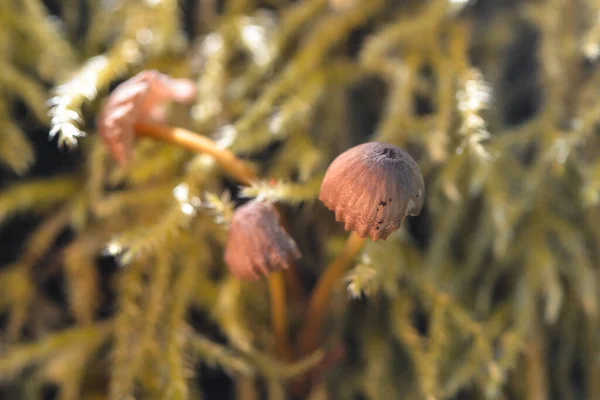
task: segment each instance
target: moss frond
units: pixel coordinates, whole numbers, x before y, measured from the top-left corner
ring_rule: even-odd
[[[74,69],[77,58],[72,45],[64,38],[64,31],[61,31],[60,26],[49,14],[44,8],[42,4],[35,0],[25,0],[21,2],[20,18],[15,18],[13,22],[16,29],[25,36],[27,41],[39,55],[39,60],[34,66],[42,78],[49,80],[54,80],[59,79],[66,73]],[[40,107],[44,102],[39,102]],[[45,116],[41,119],[45,122]],[[37,23],[29,23],[35,21]]]
[[[0,0],[0,162],[7,170],[0,193],[0,275],[0,311],[5,318],[0,330],[0,390],[16,397],[39,399],[49,384],[58,389],[58,398],[202,398],[209,378],[198,365],[217,368],[230,378],[239,398],[320,398],[408,399],[594,397],[598,391],[598,331],[600,235],[599,87],[599,0],[567,0],[492,2],[454,1],[213,0],[182,2],[175,0],[80,1]],[[285,228],[298,244],[303,257],[284,274],[287,335],[294,340],[306,321],[307,297],[329,261],[340,253],[349,235],[318,199],[322,176],[331,160],[353,145],[374,140],[392,143],[408,151],[419,164],[427,188],[423,213],[404,219],[400,229],[383,241],[365,243],[354,267],[334,286],[337,293],[323,309],[327,312],[318,351],[307,356],[292,339],[293,357],[276,357],[282,325],[270,319],[272,310],[281,310],[282,296],[270,296],[267,281],[242,282],[232,277],[222,257],[234,209],[251,197],[285,205]],[[194,80],[199,85],[194,105],[167,104],[161,124],[167,132],[195,131],[251,165],[251,185],[240,187],[223,174],[222,159],[190,152],[159,137],[136,138],[132,160],[126,168],[114,165],[95,130],[96,111],[116,83],[147,68]],[[77,157],[62,165],[61,153],[46,155],[43,143],[33,137],[46,128],[62,147],[80,146]],[[72,171],[56,176],[54,167]]]
[[[322,177],[317,177],[306,183],[290,183],[281,181],[273,182],[256,182],[250,186],[243,188],[240,192],[241,196],[251,198],[258,198],[273,202],[278,202],[292,204],[297,204],[301,202],[314,200],[317,196],[321,185]]]
[[[5,64],[1,66],[2,73],[0,73],[0,85],[6,92],[22,99],[32,111],[36,117],[41,122],[47,122],[47,112],[44,106],[47,95],[41,84],[35,81],[22,72],[13,67],[9,64]]]
[[[166,387],[166,394],[175,398],[186,398],[189,391],[186,380],[190,375],[186,368],[187,362],[185,350],[191,339],[185,325],[186,312],[188,305],[192,299],[195,282],[198,276],[198,261],[207,261],[206,246],[199,246],[188,236],[182,241],[182,250],[186,250],[187,257],[182,260],[180,269],[174,281],[173,288],[175,294],[171,300],[169,307],[169,312],[166,345],[168,373],[168,383]]]
[[[26,212],[36,214],[40,214],[65,201],[75,194],[79,185],[77,181],[65,176],[48,179],[42,179],[28,182],[13,186],[5,190],[0,195],[0,221],[3,221],[13,215]]]
[[[214,220],[217,224],[222,224],[227,227],[231,221],[235,207],[235,205],[231,199],[231,195],[229,192],[225,192],[220,196],[211,192],[205,192],[204,196],[205,198],[204,207],[210,210]]]
[[[374,268],[370,263],[367,257],[363,254],[363,262],[358,264],[347,274],[345,278],[347,285],[348,294],[353,298],[359,298],[364,295],[368,297],[378,292],[380,288],[381,282],[378,269]]]
[[[245,322],[242,316],[239,303],[242,289],[242,283],[235,279],[229,278],[224,281],[219,289],[219,294],[214,311],[214,318],[217,320],[229,339],[236,348],[247,351],[253,348],[253,335],[245,324]]]
[[[240,137],[250,134],[252,128],[269,116],[271,110],[275,103],[296,86],[297,82],[296,77],[313,71],[330,50],[353,28],[363,23],[377,13],[382,4],[379,0],[363,4],[343,14],[334,14],[324,18],[312,32],[311,37],[307,39],[307,43],[275,80],[268,84],[261,96],[248,110],[245,114],[235,125],[227,142],[231,147]]]
[[[140,228],[131,232],[124,233],[113,239],[107,244],[106,251],[109,254],[118,256],[121,264],[126,265],[138,258],[154,253],[160,248],[165,248],[181,234],[182,230],[189,226],[191,222],[196,215],[197,209],[201,204],[200,199],[191,193],[189,185],[184,182],[175,187],[172,192],[175,200],[163,216],[149,227]]]
[[[76,146],[79,138],[86,136],[85,132],[79,128],[83,121],[81,114],[81,109],[84,103],[95,99],[99,90],[107,86],[110,79],[122,69],[122,65],[111,65],[109,58],[105,56],[97,56],[87,61],[85,65],[73,76],[66,82],[55,88],[55,95],[50,101],[51,130],[49,134],[51,139],[58,135],[58,141],[60,146]]]
[[[231,373],[249,377],[255,375],[255,369],[249,361],[238,355],[233,354],[228,348],[199,335],[195,335],[191,340],[192,346],[195,352],[202,361],[213,367],[219,366]]]
[[[112,357],[112,378],[109,390],[111,398],[126,398],[130,396],[135,386],[135,381],[139,366],[136,361],[140,359],[143,350],[136,333],[143,328],[143,317],[141,303],[141,298],[143,293],[142,272],[144,266],[141,262],[137,261],[129,264],[119,282],[120,287],[119,310],[114,323],[114,347]]]
[[[76,320],[83,324],[91,324],[94,319],[97,308],[100,301],[100,293],[98,272],[95,265],[95,259],[102,246],[102,242],[95,240],[95,235],[86,235],[75,241],[71,244],[63,251],[63,255],[70,306]],[[102,235],[99,232],[94,234]]]
[[[9,114],[5,102],[0,99],[0,125],[3,132],[3,139],[0,145],[0,160],[6,165],[12,169],[16,174],[21,175],[25,174],[35,161],[35,154],[33,149],[23,132],[9,118]]]
[[[111,331],[112,327],[110,323],[104,323],[91,327],[79,327],[55,333],[37,342],[19,345],[0,357],[0,375],[5,379],[20,373],[27,367],[45,360],[54,354],[63,351],[73,345],[94,346],[100,341],[106,340],[108,335]]]

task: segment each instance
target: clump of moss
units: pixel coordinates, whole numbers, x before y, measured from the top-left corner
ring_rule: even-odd
[[[17,253],[1,242],[0,305],[2,312],[0,362],[1,389],[14,398],[40,398],[50,384],[61,398],[225,398],[233,389],[213,393],[207,371],[221,370],[235,387],[235,398],[283,398],[300,393],[311,398],[594,398],[598,396],[598,270],[600,242],[600,160],[598,156],[600,4],[595,0],[433,1],[252,0],[194,1],[157,0],[75,1],[8,0],[0,3],[0,161],[4,170],[0,202],[0,223],[12,230],[26,215],[31,226]],[[366,244],[326,305],[327,319],[316,353],[298,354],[297,344],[310,294],[329,263],[342,249],[345,233],[316,197],[328,163],[349,147],[368,141],[388,142],[409,152],[419,164],[426,186],[425,210],[384,241]],[[96,117],[115,85],[148,68],[197,82],[197,96],[193,105],[172,104],[160,132],[184,131],[211,144],[212,156],[167,141],[139,137],[127,166],[115,164],[95,129]],[[253,197],[275,203],[303,258],[277,280],[241,281],[230,274],[222,258],[233,210]],[[50,150],[32,146],[40,125],[64,154],[78,154],[78,166],[40,175],[26,172]],[[232,175],[214,155],[224,151],[249,167],[244,179]]]

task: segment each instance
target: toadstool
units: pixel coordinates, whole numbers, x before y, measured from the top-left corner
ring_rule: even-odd
[[[164,104],[169,101],[184,103],[191,103],[196,97],[196,86],[193,81],[186,79],[174,79],[155,70],[144,70],[121,84],[111,93],[103,105],[97,120],[97,125],[99,134],[106,144],[111,154],[120,165],[125,165],[130,161],[135,136],[134,125],[141,121],[164,121]]]
[[[326,302],[335,284],[360,250],[367,236],[374,240],[384,240],[392,233],[398,229],[406,216],[418,216],[423,208],[425,191],[423,178],[419,167],[415,160],[405,151],[392,145],[378,142],[368,142],[356,146],[339,155],[328,167],[322,183],[319,198],[327,208],[335,212],[336,220],[344,223],[345,230],[352,231],[344,248],[326,270],[318,282],[311,297],[307,314],[307,323],[299,337],[301,353],[307,354],[316,348],[326,308]]]
[[[283,358],[288,360],[291,356],[290,347],[287,341],[285,309],[286,305],[285,292],[280,271],[291,267],[296,260],[300,258],[301,254],[295,242],[287,233],[280,223],[279,214],[277,210],[272,204],[257,200],[252,200],[236,209],[232,218],[224,255],[224,259],[232,274],[243,280],[256,280],[262,275],[268,276],[269,288],[271,295],[271,315],[277,353]]]
[[[424,203],[424,182],[418,164],[408,153],[392,145],[376,142],[369,142],[354,147],[341,154],[330,164],[322,183],[319,198],[327,208],[335,212],[336,221],[345,223],[345,229],[354,231],[362,238],[368,235],[373,240],[385,239],[400,227],[402,221],[407,215],[414,216],[419,215]]]
[[[224,259],[233,275],[244,280],[257,280],[261,274],[267,276],[272,272],[282,269],[286,269],[301,256],[295,241],[291,238],[280,224],[278,212],[272,204],[263,201],[253,200],[237,208],[233,214],[224,255]]]

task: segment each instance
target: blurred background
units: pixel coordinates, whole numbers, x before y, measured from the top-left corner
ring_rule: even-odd
[[[597,136],[600,116],[600,0],[0,0],[0,394],[7,399],[445,399],[600,399],[600,368],[598,307],[600,240],[600,149]],[[341,152],[366,140],[391,143],[409,152],[420,165],[426,185],[425,208],[385,241],[367,242],[330,295],[317,354],[297,354],[295,342],[306,321],[306,301],[330,261],[340,253],[348,234],[317,199],[320,182],[329,163]],[[194,131],[253,164],[261,179],[244,190],[208,156],[157,140],[137,139],[131,164],[124,168],[113,162],[96,130],[97,114],[111,92],[123,82],[148,68],[197,83],[194,104],[169,104],[165,123]],[[266,279],[248,283],[233,277],[222,260],[229,220],[235,208],[254,196],[276,202],[303,256],[286,279],[286,317],[291,359],[277,354],[270,316],[274,302]]]

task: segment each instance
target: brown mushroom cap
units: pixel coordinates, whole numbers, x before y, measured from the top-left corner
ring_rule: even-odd
[[[272,204],[265,202],[253,200],[235,210],[231,223],[224,255],[224,259],[231,272],[240,279],[255,280],[259,278],[260,274],[267,275],[275,270],[288,268],[294,260],[299,259],[301,255],[294,240],[290,237],[280,224],[278,212]]]
[[[98,132],[106,144],[110,152],[120,165],[124,165],[130,160],[135,136],[133,129],[135,123],[144,120],[151,120],[158,121],[164,118],[162,106],[168,101],[187,103],[193,101],[196,95],[196,86],[194,82],[186,79],[173,79],[155,70],[145,70],[122,83],[113,91],[105,102],[98,116],[97,123]]]
[[[424,181],[418,164],[408,153],[392,145],[378,142],[368,142],[354,147],[341,154],[330,164],[322,183],[319,198],[327,208],[335,212],[336,220],[345,224],[345,229],[357,232],[361,237],[370,236],[372,240],[385,239],[393,232],[399,228],[403,219],[408,215],[415,216],[420,214],[424,203]]]

